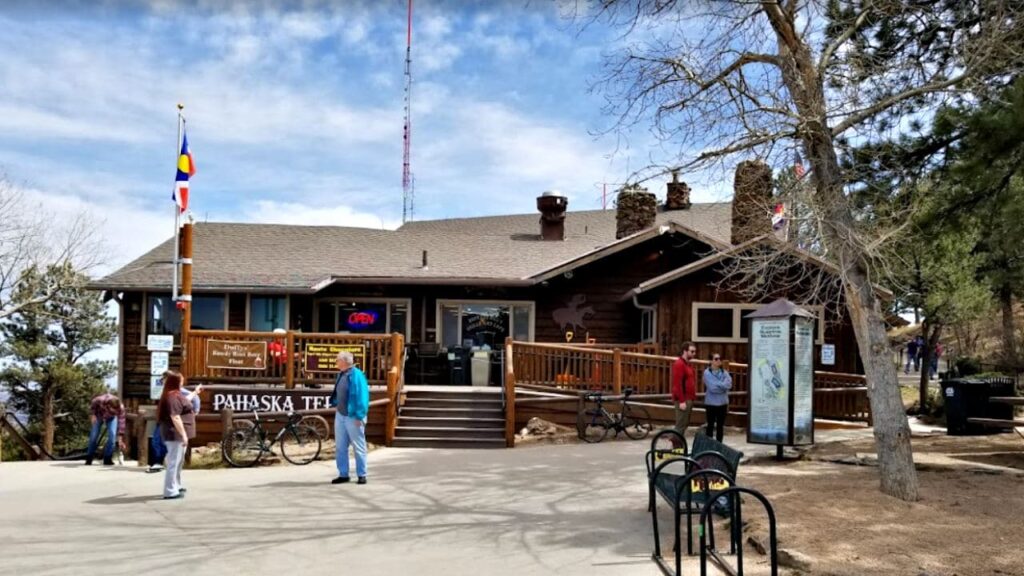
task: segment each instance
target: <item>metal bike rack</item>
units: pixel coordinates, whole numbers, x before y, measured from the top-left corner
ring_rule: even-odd
[[[698,469],[674,480],[673,512],[674,518],[674,568],[665,562],[661,554],[660,541],[657,518],[657,509],[652,499],[651,508],[655,545],[652,557],[666,576],[679,576],[681,572],[682,551],[681,540],[681,515],[684,511],[687,515],[687,538],[688,544],[692,539],[693,492],[690,487],[696,478],[704,482],[706,496],[703,508],[703,516],[714,507],[714,501],[726,491],[735,486],[733,478],[726,473],[718,470],[699,469],[700,465],[694,459],[687,457],[680,457],[661,464],[655,471],[650,481],[651,499],[657,477],[665,467],[677,462],[685,462],[689,468],[695,465]],[[716,478],[727,482],[730,488],[718,492],[712,497],[709,480]],[[731,531],[731,546],[737,546],[735,531]],[[738,506],[732,505],[733,520],[735,524],[735,516]],[[712,526],[711,540],[713,544],[714,538]],[[682,506],[685,497],[686,507]]]
[[[735,570],[725,561],[714,547],[713,524],[713,517],[709,513],[712,507],[708,506],[701,513],[699,526],[700,548],[700,576],[707,576],[707,564],[709,556],[714,559],[715,563],[726,572],[732,576],[743,576],[743,552],[742,543],[736,547],[737,565]],[[742,522],[741,499],[741,494],[748,494],[758,499],[767,512],[769,523],[770,564],[772,576],[778,576],[778,559],[776,521],[774,510],[767,498],[759,491],[743,487],[733,486],[719,493],[717,497],[728,496],[733,500],[733,514],[731,520],[734,526],[741,526]],[[708,541],[709,536],[711,541],[709,548]]]

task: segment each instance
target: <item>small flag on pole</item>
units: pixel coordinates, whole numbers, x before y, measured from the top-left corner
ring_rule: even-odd
[[[798,180],[804,177],[806,171],[803,165],[802,160],[798,152],[794,152],[794,172]]]
[[[783,203],[776,203],[771,219],[773,231],[779,231],[785,224],[785,207]]]
[[[172,199],[179,208],[180,213],[184,213],[188,209],[189,193],[189,180],[196,172],[193,158],[188,145],[187,136],[183,130],[182,137],[182,141],[180,154],[178,159],[175,186],[172,195]]]

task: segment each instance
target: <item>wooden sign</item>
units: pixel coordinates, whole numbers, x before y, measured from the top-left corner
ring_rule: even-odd
[[[337,371],[336,363],[338,354],[343,351],[352,352],[354,365],[364,368],[366,350],[364,344],[328,344],[306,343],[304,353],[304,368],[306,372],[332,373]]]
[[[228,408],[234,411],[237,417],[245,417],[244,413],[259,412],[287,412],[295,410],[313,410],[328,409],[332,388],[287,390],[279,388],[261,388],[255,387],[248,389],[238,387],[225,389],[215,386],[213,390],[205,390],[201,395],[201,412],[218,413],[223,409]]]
[[[262,341],[244,341],[208,340],[206,348],[206,364],[208,368],[243,370],[264,370],[267,365],[267,343]]]

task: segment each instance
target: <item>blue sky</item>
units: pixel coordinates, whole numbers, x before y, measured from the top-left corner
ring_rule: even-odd
[[[154,0],[150,2],[7,3],[0,10],[0,129],[0,172],[59,218],[85,209],[101,219],[112,254],[108,269],[126,263],[172,233],[171,190],[175,156],[175,103],[185,103],[190,144],[199,170],[192,183],[192,207],[197,219],[396,227],[401,217],[402,100],[406,2],[183,2]],[[616,183],[660,153],[643,128],[623,140],[614,135],[595,137],[613,121],[602,115],[602,96],[588,90],[601,73],[601,54],[617,41],[616,31],[597,23],[584,27],[555,2],[445,2],[416,0],[414,20],[413,170],[416,178],[416,219],[534,211],[534,198],[545,189],[560,189],[570,197],[570,209],[599,209],[601,182]],[[694,187],[696,201],[723,200],[722,192]],[[664,194],[659,182],[651,190]]]

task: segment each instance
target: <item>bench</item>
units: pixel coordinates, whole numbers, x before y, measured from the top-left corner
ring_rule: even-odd
[[[692,448],[687,455],[685,439],[680,447],[658,448],[657,443],[667,438],[673,438],[677,441],[682,437],[673,430],[665,430],[658,433],[652,441],[652,447],[645,456],[648,469],[649,497],[649,510],[652,515],[652,526],[655,538],[654,558],[665,569],[660,553],[660,546],[656,502],[658,495],[671,506],[674,512],[675,532],[676,573],[678,574],[681,554],[681,533],[680,518],[683,513],[687,516],[687,555],[693,555],[692,533],[693,525],[693,514],[699,513],[714,502],[715,511],[730,516],[735,508],[730,501],[716,503],[717,493],[735,485],[735,476],[743,453],[705,435],[700,431],[696,434]],[[738,524],[733,521],[730,548],[733,552],[740,538]]]

